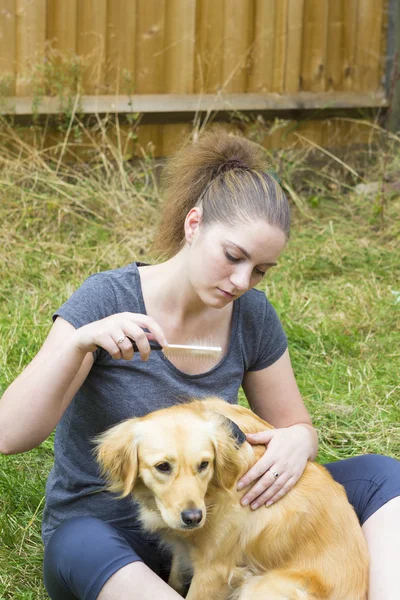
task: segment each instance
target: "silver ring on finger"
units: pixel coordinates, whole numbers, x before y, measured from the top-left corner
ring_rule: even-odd
[[[126,336],[124,335],[120,337],[116,342],[118,345],[122,343],[123,343],[124,339],[125,341]]]
[[[271,469],[270,470],[276,480],[279,476],[279,473]]]

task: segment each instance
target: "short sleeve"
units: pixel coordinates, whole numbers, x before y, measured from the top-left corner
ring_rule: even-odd
[[[288,347],[287,337],[277,314],[274,308],[265,296],[265,307],[261,330],[258,337],[258,349],[255,356],[253,364],[248,367],[247,371],[257,371],[269,367],[281,357]]]
[[[87,324],[104,318],[117,312],[115,295],[106,273],[100,273],[90,276],[52,316],[54,322],[59,315],[71,324],[76,328],[82,327]]]

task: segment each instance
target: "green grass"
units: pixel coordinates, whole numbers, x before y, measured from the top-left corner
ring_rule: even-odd
[[[302,394],[320,434],[319,462],[330,461],[372,451],[400,457],[399,407],[400,387],[398,378],[400,314],[400,303],[393,292],[400,291],[399,263],[400,247],[399,223],[400,199],[395,187],[400,155],[397,145],[390,145],[390,160],[383,164],[380,150],[351,158],[361,177],[357,179],[334,161],[325,160],[313,169],[305,153],[284,150],[271,158],[276,169],[297,195],[293,215],[293,235],[278,265],[262,285],[276,308],[287,331],[293,365]],[[147,260],[160,200],[150,162],[135,166],[117,160],[111,152],[99,163],[70,167],[63,165],[56,174],[57,159],[44,161],[41,154],[14,142],[1,157],[0,250],[0,390],[1,394],[39,349],[51,325],[51,314],[91,272],[120,266],[134,260]],[[0,599],[37,600],[47,597],[41,582],[42,551],[40,529],[46,477],[52,462],[52,437],[34,451],[18,456],[0,457]],[[385,180],[385,195],[358,196],[353,188],[363,177],[363,182]],[[389,152],[386,140],[384,150]]]

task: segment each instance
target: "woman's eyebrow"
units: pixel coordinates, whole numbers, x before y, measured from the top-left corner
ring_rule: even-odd
[[[225,241],[237,247],[247,258],[251,259],[251,255],[243,248],[241,246],[230,240],[226,239]],[[275,262],[271,262],[273,263],[260,263],[260,267],[261,265],[266,266],[276,266],[277,263]]]

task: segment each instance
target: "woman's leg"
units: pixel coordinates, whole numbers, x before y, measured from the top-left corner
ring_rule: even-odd
[[[344,486],[349,500],[355,509],[367,541],[370,555],[370,583],[369,600],[398,600],[400,596],[400,579],[398,575],[398,566],[400,562],[400,462],[392,458],[378,455],[365,455],[325,465],[335,479]]]
[[[400,600],[400,578],[398,574],[400,562],[400,496],[389,501],[379,509],[364,523],[363,528],[370,552],[370,581],[369,600]]]
[[[51,600],[95,600],[99,597],[103,600],[116,598],[129,600],[134,598],[138,600],[150,598],[147,587],[151,590],[160,591],[160,598],[164,597],[169,600],[180,597],[166,583],[170,566],[170,555],[162,551],[154,537],[146,536],[141,532],[114,527],[98,519],[90,517],[78,517],[65,522],[55,531],[46,548],[44,563],[44,582]]]
[[[119,570],[106,582],[99,595],[97,600],[178,600],[182,598],[157,575],[148,567],[142,562],[136,562],[127,565]]]

